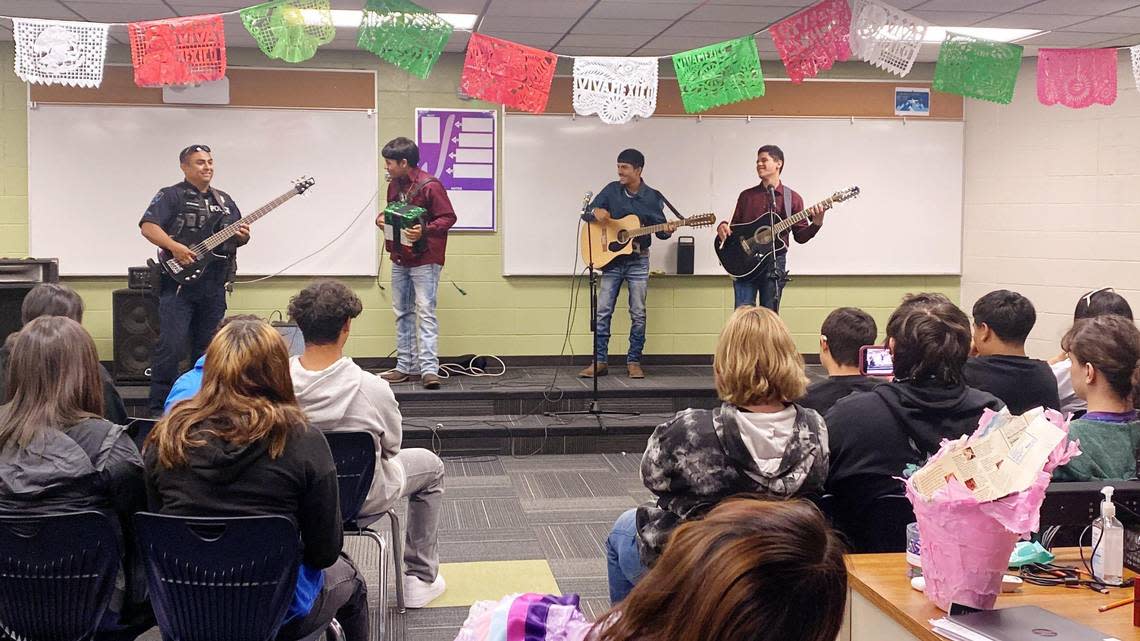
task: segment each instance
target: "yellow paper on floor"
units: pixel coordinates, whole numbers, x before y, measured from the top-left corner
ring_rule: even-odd
[[[469,606],[479,600],[497,600],[508,594],[518,593],[561,594],[549,565],[546,560],[510,560],[440,564],[440,571],[447,584],[446,592],[427,606],[431,608]]]

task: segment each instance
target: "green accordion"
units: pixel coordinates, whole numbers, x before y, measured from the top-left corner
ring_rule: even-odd
[[[384,210],[384,230],[385,240],[394,244],[398,236],[399,244],[408,247],[412,247],[416,244],[407,238],[407,230],[417,225],[423,224],[427,212],[424,208],[400,201],[395,201],[388,204]]]

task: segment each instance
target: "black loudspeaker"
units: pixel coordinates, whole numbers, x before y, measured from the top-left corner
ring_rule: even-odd
[[[695,241],[693,236],[678,236],[677,255],[677,274],[694,274],[695,250]]]
[[[148,382],[150,377],[151,358],[159,337],[160,321],[158,309],[158,298],[148,290],[119,289],[113,292],[112,297],[113,346],[114,356],[113,370],[116,381],[139,381]]]
[[[6,284],[0,285],[0,345],[12,333],[21,329],[21,310],[24,298],[27,294],[36,284],[30,283],[28,284]]]

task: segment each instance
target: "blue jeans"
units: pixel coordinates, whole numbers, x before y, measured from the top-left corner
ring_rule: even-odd
[[[397,350],[398,359],[396,369],[407,374],[436,374],[439,368],[438,353],[438,323],[435,312],[438,285],[443,265],[430,264],[410,268],[392,264],[392,292],[393,310],[396,316]],[[417,346],[417,325],[418,329],[418,351]]]
[[[640,362],[644,346],[646,325],[646,300],[649,271],[649,257],[635,255],[627,259],[621,259],[609,265],[602,270],[598,299],[595,349],[599,363],[607,363],[611,320],[621,286],[623,282],[627,283],[631,324],[627,362]]]
[[[148,406],[153,415],[161,415],[166,399],[175,380],[180,373],[178,366],[189,350],[191,363],[195,362],[204,352],[225,314],[227,306],[225,297],[224,280],[204,281],[179,288],[176,282],[163,276],[158,305],[159,317],[159,339],[152,356],[151,377]],[[213,265],[212,269],[224,269],[222,265]]]
[[[733,281],[735,303],[734,307],[739,307],[747,305],[758,305],[779,313],[779,299],[783,289],[786,263],[786,253],[776,257],[774,270],[771,262],[749,277]]]
[[[607,570],[611,603],[616,604],[624,599],[647,570],[642,564],[637,543],[636,518],[636,510],[631,508],[618,517],[606,542]]]

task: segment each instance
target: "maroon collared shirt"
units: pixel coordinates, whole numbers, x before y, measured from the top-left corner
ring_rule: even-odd
[[[418,190],[410,200],[410,204],[422,207],[427,211],[428,220],[424,233],[426,240],[426,250],[422,253],[417,253],[411,248],[398,243],[386,243],[392,262],[408,268],[431,264],[444,265],[448,230],[455,224],[457,219],[445,188],[439,181],[433,179]],[[393,180],[388,184],[387,197],[388,204],[400,200],[402,195],[414,191],[414,186],[434,177],[416,167],[412,167],[406,177]]]
[[[733,225],[753,222],[766,212],[774,210],[780,219],[786,219],[782,184],[774,190],[775,197],[773,203],[766,188],[761,184],[741,192],[731,221]],[[822,225],[817,225],[805,220],[792,226],[791,233],[799,244],[806,243],[817,234]],[[793,215],[805,209],[802,197],[789,187]],[[787,230],[781,236],[781,242],[788,244],[789,240]]]

